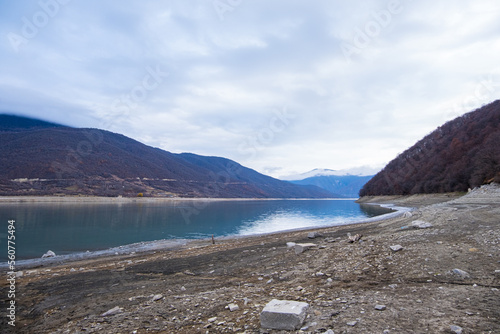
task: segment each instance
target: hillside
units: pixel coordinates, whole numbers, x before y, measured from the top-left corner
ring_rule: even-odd
[[[27,117],[22,117],[14,115],[4,114],[0,114],[0,131],[27,131],[37,129],[50,128],[59,127],[63,127],[63,125],[58,124],[44,121]]]
[[[444,124],[398,156],[393,160],[361,189],[360,196],[386,195],[401,195],[423,193],[437,193],[459,191],[464,191],[491,182],[500,182],[500,150],[498,146],[500,142],[500,99]]]
[[[101,130],[43,126],[32,128],[28,126],[18,126],[9,131],[4,123],[0,136],[0,195],[54,195],[137,196],[140,192],[145,196],[200,197],[255,198],[316,198],[333,197],[331,193],[313,186],[300,186],[266,176],[225,158],[201,156],[187,153],[175,154],[145,145],[122,135]],[[25,124],[22,119],[17,123]]]

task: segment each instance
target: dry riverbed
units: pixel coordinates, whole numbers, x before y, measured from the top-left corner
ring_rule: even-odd
[[[39,333],[289,333],[285,331],[261,329],[259,316],[264,306],[273,299],[301,301],[310,305],[300,333],[491,333],[500,333],[500,186],[490,185],[464,195],[424,195],[405,197],[383,197],[362,199],[366,201],[415,207],[410,213],[374,222],[306,231],[299,231],[236,239],[191,242],[178,249],[114,256],[28,268],[16,279],[16,327],[9,326],[4,315],[0,320],[1,332]],[[317,244],[299,255],[288,242]],[[7,281],[3,280],[0,291],[4,311],[8,287]],[[356,234],[363,235],[359,241],[349,243],[348,232],[353,238]],[[412,225],[416,221],[433,225],[423,229]],[[308,234],[314,231],[320,234],[311,240]],[[397,245],[403,248],[395,252],[391,247]]]

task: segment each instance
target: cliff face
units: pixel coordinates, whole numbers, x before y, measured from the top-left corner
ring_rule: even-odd
[[[371,179],[360,191],[360,196],[387,195],[401,195],[421,193],[435,193],[459,191],[464,191],[491,182],[500,182],[500,99],[446,123],[428,135],[394,159],[380,172]]]

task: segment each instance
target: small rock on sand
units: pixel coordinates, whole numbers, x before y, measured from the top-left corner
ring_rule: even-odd
[[[392,245],[394,246],[389,246],[392,251],[396,252],[401,250],[404,248],[400,245]]]
[[[118,306],[115,307],[109,310],[102,314],[100,315],[104,317],[109,316],[115,315],[123,312],[123,309]]]

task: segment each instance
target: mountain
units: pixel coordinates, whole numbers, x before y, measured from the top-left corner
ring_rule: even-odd
[[[188,153],[176,154],[148,146],[122,135],[102,130],[64,127],[56,124],[20,118],[16,120],[9,115],[8,122],[2,124],[0,134],[0,195],[53,195],[138,196],[185,197],[272,198],[325,198],[334,197],[331,193],[313,186],[301,186],[269,177],[224,158],[202,156]]]
[[[281,180],[294,181],[303,180],[307,178],[322,176],[372,176],[376,174],[381,168],[372,167],[368,166],[363,166],[347,169],[336,170],[328,169],[322,169],[318,168],[304,173],[285,176],[280,177]]]
[[[37,129],[50,128],[59,127],[63,127],[63,125],[58,124],[32,118],[6,114],[0,114],[0,131],[25,131]]]
[[[312,185],[317,186],[337,195],[338,197],[353,198],[357,198],[360,190],[364,185],[367,182],[371,179],[378,169],[367,167],[356,168],[343,170],[317,169],[301,174],[289,176],[282,178],[298,185]]]
[[[385,168],[371,179],[360,191],[360,196],[385,195],[399,195],[423,193],[435,193],[459,191],[464,191],[490,182],[500,182],[500,99],[446,123],[419,141],[413,146],[402,153],[388,164]]]

